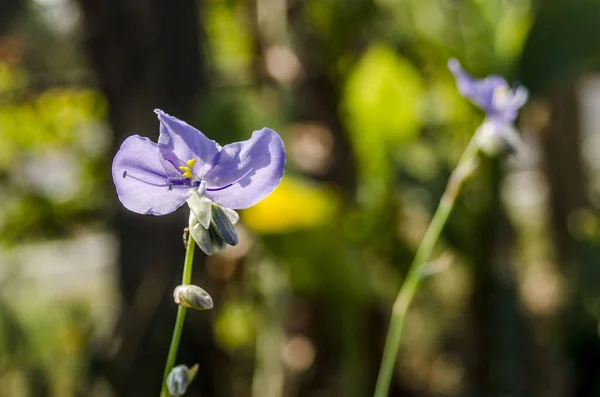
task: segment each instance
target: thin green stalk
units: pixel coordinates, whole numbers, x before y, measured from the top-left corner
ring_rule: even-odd
[[[160,397],[170,397],[166,384],[167,378],[175,363],[179,344],[187,309],[178,305],[178,309],[173,334],[167,359],[164,372]],[[187,248],[184,262],[184,266],[182,280],[183,285],[191,283],[191,280],[194,254],[196,243],[192,236],[188,236]]]
[[[392,312],[376,386],[374,397],[387,397],[397,355],[407,311],[414,296],[425,276],[424,267],[428,261],[445,225],[453,207],[461,187],[477,166],[477,155],[479,150],[475,135],[465,150],[457,166],[451,175],[445,191],[438,207],[415,255],[413,262],[401,287],[393,306]]]

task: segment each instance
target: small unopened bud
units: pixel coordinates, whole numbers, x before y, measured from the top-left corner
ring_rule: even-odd
[[[448,251],[444,252],[438,257],[429,262],[425,263],[421,268],[421,277],[425,278],[429,276],[443,271],[449,268],[454,261],[454,255]]]
[[[203,289],[195,285],[180,285],[175,288],[173,295],[175,303],[183,307],[199,310],[207,310],[213,308],[213,301],[210,295]]]
[[[521,139],[517,131],[512,124],[498,121],[486,120],[477,130],[477,137],[479,146],[484,153],[490,156],[495,156],[506,153],[514,153],[518,150],[522,143]]]
[[[198,366],[196,363],[192,368],[182,365],[177,366],[172,369],[167,378],[166,384],[169,392],[172,396],[177,397],[183,396],[196,375],[198,370]]]
[[[189,227],[187,227],[183,229],[182,239],[183,241],[184,247],[187,247],[188,243],[189,235]]]
[[[193,211],[191,210],[189,220],[189,232],[196,242],[202,251],[208,255],[213,255],[213,246],[211,238],[208,229],[203,226],[194,215]]]
[[[230,218],[229,214],[225,212],[225,209],[219,205],[213,203],[212,208],[212,224],[211,224],[226,243],[233,246],[237,245],[239,240],[235,229],[234,224]],[[232,212],[235,214],[234,210],[229,210]]]

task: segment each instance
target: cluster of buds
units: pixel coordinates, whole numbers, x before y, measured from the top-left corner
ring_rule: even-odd
[[[189,284],[184,284],[176,287],[173,293],[174,302],[181,307],[198,310],[208,310],[213,308],[213,301],[211,297],[205,290],[198,286]],[[170,395],[174,397],[178,397],[183,396],[196,375],[198,371],[198,363],[189,368],[185,365],[180,365],[171,369],[166,381],[166,385]]]
[[[205,290],[198,286],[189,284],[184,284],[176,287],[173,293],[175,303],[182,307],[197,310],[208,310],[213,308],[213,301],[211,297]],[[166,385],[171,396],[176,397],[183,396],[196,375],[198,371],[198,365],[196,364],[190,368],[184,365],[177,366],[172,369],[167,378]]]
[[[205,197],[195,193],[187,200],[190,208],[189,227],[189,232],[203,252],[209,255],[214,255],[223,252],[227,245],[234,246],[238,244],[238,237],[234,226],[239,220],[239,216],[236,211],[212,202]]]

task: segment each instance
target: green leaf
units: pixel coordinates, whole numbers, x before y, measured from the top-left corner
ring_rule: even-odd
[[[384,45],[374,45],[368,49],[349,76],[343,95],[342,108],[345,114],[347,127],[350,132],[355,152],[359,161],[360,179],[368,195],[358,198],[371,201],[376,197],[382,197],[384,192],[390,185],[392,174],[392,154],[399,144],[412,142],[420,132],[423,122],[419,109],[425,96],[424,82],[419,72],[409,61],[402,57],[391,47]]]

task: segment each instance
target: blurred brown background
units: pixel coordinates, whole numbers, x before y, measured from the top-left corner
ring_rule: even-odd
[[[452,265],[426,282],[410,311],[391,392],[391,396],[600,396],[600,22],[599,0],[1,0],[0,15],[0,396],[157,396],[176,311],[170,292],[180,280],[184,253],[181,235],[186,223],[186,208],[163,218],[128,213],[117,200],[109,172],[113,154],[127,135],[142,134],[156,140],[159,125],[152,110],[157,107],[192,124],[222,144],[247,139],[253,130],[268,126],[280,132],[286,144],[288,163],[282,184],[267,200],[241,213],[240,244],[216,257],[197,257],[193,281],[207,290],[216,302],[213,311],[188,313],[177,363],[200,364],[200,373],[186,395],[214,397],[371,396],[393,299],[460,153],[484,115],[459,95],[445,62],[455,56],[477,77],[496,72],[528,87],[532,95],[518,122],[526,146],[507,159],[487,160],[462,194],[437,249]]]

